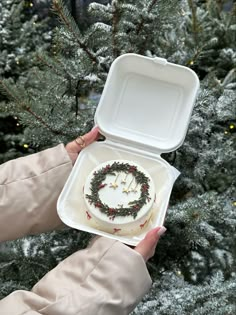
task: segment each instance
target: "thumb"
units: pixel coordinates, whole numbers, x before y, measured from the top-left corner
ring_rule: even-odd
[[[100,135],[98,127],[95,127],[89,132],[84,135],[77,138],[80,142],[79,144],[76,140],[72,140],[74,141],[68,143],[65,147],[71,159],[73,164],[74,164],[77,158],[79,153],[82,149],[83,147],[87,146],[96,140],[100,137]]]
[[[100,136],[98,127],[96,127],[84,135],[82,137],[84,142],[84,146],[87,146],[99,138],[99,136]],[[68,144],[67,143],[67,147],[69,147],[70,151],[73,152],[79,153],[83,147],[79,145],[79,144],[74,141],[73,141]]]
[[[136,251],[142,255],[146,263],[155,253],[156,246],[159,240],[161,235],[165,233],[166,229],[163,225],[162,227],[157,227],[148,232],[145,237],[134,249]]]
[[[99,136],[100,136],[98,127],[97,126],[94,128],[89,132],[83,136],[85,142],[85,146],[87,146],[96,140],[98,140]]]

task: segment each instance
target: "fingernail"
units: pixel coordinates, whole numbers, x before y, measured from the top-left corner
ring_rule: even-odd
[[[159,237],[164,234],[167,229],[163,226],[161,227],[160,228],[157,232],[157,234]]]

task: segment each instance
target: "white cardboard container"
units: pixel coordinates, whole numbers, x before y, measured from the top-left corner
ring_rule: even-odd
[[[174,151],[181,146],[185,138],[195,100],[199,86],[198,76],[189,68],[168,62],[161,58],[150,58],[135,54],[123,54],[112,63],[95,116],[95,124],[99,126],[100,133],[106,137],[105,142],[96,142],[82,150],[64,187],[57,202],[58,215],[66,225],[81,230],[115,239],[127,244],[134,246],[143,239],[147,232],[154,227],[163,225],[173,185],[180,173],[161,157],[161,153]],[[153,214],[145,228],[137,235],[120,236],[99,230],[93,219],[89,219],[83,195],[83,187],[89,173],[98,165],[107,161],[116,159],[129,160],[142,166],[151,176],[154,182],[156,190],[156,203]]]

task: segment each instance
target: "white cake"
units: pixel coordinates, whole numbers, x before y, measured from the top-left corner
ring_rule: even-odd
[[[120,160],[112,160],[101,164],[94,169],[89,175],[84,186],[84,196],[87,207],[87,218],[93,222],[97,228],[103,231],[120,235],[138,234],[147,226],[152,213],[155,195],[155,190],[153,181],[150,175],[140,166],[132,161]]]

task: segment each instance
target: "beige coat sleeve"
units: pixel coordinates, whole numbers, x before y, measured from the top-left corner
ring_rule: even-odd
[[[57,214],[56,207],[56,203],[59,195],[72,168],[72,163],[62,143],[56,147],[45,150],[41,152],[13,160],[0,165],[0,241],[11,240],[30,234],[34,234],[51,230],[58,227],[62,224]]]
[[[119,315],[128,314],[133,309],[148,290],[151,284],[151,280],[144,261],[141,255],[120,242],[101,237],[97,237],[87,249],[77,252],[63,261],[36,284],[32,291],[16,291],[0,301],[0,313],[8,315],[36,315],[40,314],[51,315]],[[8,162],[0,166],[0,237],[1,241],[12,239],[33,233],[38,233],[50,230],[62,225],[56,213],[56,202],[60,192],[72,168],[71,162],[63,145],[29,156]]]
[[[129,314],[149,289],[151,285],[151,280],[144,261],[140,254],[119,242],[101,237],[95,240],[91,246],[86,249],[77,252],[63,261],[54,269],[44,276],[33,288],[31,292],[21,291],[17,291],[0,301],[0,307],[2,314],[15,315],[35,315],[39,314],[50,315],[122,315]]]

